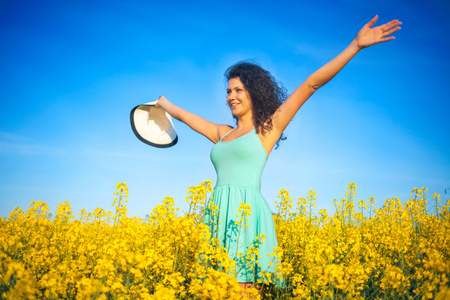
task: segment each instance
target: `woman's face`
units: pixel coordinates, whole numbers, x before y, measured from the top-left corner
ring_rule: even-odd
[[[249,95],[243,84],[237,76],[236,78],[231,78],[228,83],[227,94],[227,102],[231,110],[232,114],[236,116],[241,117],[249,113],[252,113],[252,103]]]

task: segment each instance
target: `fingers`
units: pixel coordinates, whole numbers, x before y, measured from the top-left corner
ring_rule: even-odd
[[[384,32],[383,36],[386,37],[384,36],[388,36],[401,29],[401,27],[399,26],[396,27],[391,29],[385,32]]]
[[[383,38],[380,40],[380,43],[383,43],[388,41],[393,40],[396,38],[392,36],[391,37]]]
[[[366,27],[370,27],[369,28],[375,24],[378,19],[378,15],[376,15],[373,19],[366,24]]]
[[[389,41],[395,39],[395,37],[391,36],[389,36],[402,28],[398,25],[400,25],[403,23],[398,20],[393,20],[389,22],[374,28],[380,30],[381,34],[381,37],[379,41],[380,43]]]
[[[395,37],[391,36],[389,36],[401,29],[400,25],[403,23],[397,20],[393,20],[393,21],[387,23],[379,27],[382,31],[382,37],[380,42],[384,42],[389,41],[395,39]]]
[[[165,100],[167,99],[163,96],[161,96],[155,101],[154,102],[156,107],[161,107],[161,103]]]
[[[380,29],[384,31],[387,31],[393,28],[402,24],[403,23],[398,20],[393,20],[385,24],[379,26]]]

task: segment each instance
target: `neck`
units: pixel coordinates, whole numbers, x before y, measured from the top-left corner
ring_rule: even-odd
[[[254,122],[252,116],[243,116],[238,119],[238,123],[237,126],[239,129],[243,129],[247,128],[254,127]]]

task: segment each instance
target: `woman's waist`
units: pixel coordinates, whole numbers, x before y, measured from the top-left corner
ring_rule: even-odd
[[[218,179],[216,184],[215,187],[216,188],[225,187],[236,188],[255,189],[258,191],[260,191],[260,182],[250,182],[238,181],[232,180],[234,181],[222,180]]]

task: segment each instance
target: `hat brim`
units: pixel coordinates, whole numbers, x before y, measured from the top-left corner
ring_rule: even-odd
[[[131,111],[130,116],[130,121],[133,132],[140,141],[151,146],[161,148],[166,148],[174,146],[178,141],[178,137],[171,118],[169,114],[160,108],[156,108],[154,102],[153,102],[135,106]]]

